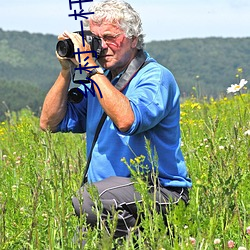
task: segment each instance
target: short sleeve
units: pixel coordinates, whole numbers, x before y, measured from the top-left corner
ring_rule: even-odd
[[[137,83],[132,84],[126,94],[129,99],[135,118],[133,123],[130,129],[122,134],[126,135],[130,135],[146,131],[154,127],[159,124],[161,120],[165,118],[172,109],[177,105],[178,105],[179,91],[177,84],[171,72],[165,68],[156,63],[152,63],[153,65],[150,63],[141,73],[140,77],[133,81],[137,80]]]

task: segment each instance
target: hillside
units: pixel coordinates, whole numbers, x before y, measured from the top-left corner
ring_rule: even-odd
[[[28,106],[37,114],[39,111],[46,93],[55,80],[59,71],[60,67],[55,56],[55,45],[57,41],[57,37],[52,35],[32,34],[26,32],[6,31],[0,30],[0,111],[0,120],[2,120],[7,109],[14,111],[20,110],[22,108]]]
[[[235,75],[239,67],[243,67],[243,77],[250,80],[250,38],[207,38],[205,39],[186,39],[166,41],[154,41],[146,44],[146,50],[156,59],[174,73],[181,90],[182,96],[189,96],[193,92],[192,87],[196,87],[199,91],[198,95],[203,97],[203,95],[216,97],[225,92],[227,86],[228,86],[236,81]],[[46,93],[55,80],[59,71],[60,67],[55,55],[55,46],[57,41],[57,37],[52,35],[32,34],[26,32],[6,31],[0,30],[0,117],[0,121],[7,107],[11,110],[15,111],[27,106],[38,113]]]

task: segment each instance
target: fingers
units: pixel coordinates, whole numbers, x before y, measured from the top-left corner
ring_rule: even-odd
[[[63,33],[58,36],[58,40],[60,40],[71,39],[74,43],[74,41],[76,42],[80,42],[81,44],[82,38],[78,33],[74,33],[66,31],[63,32]]]
[[[83,43],[82,38],[78,33],[73,33],[66,31],[63,33],[64,36],[70,39],[71,39],[75,46],[80,48],[83,47]]]
[[[66,33],[65,31],[64,33],[63,33],[58,36],[58,40],[62,40],[69,39],[69,37]]]
[[[76,60],[75,58],[68,58],[59,56],[57,52],[56,51],[56,55],[60,63],[64,70],[65,69],[71,69],[69,68],[74,67],[78,65],[79,64]]]
[[[58,36],[58,40],[60,40],[71,39],[75,46],[75,48],[80,48],[81,50],[88,51],[90,50],[90,45],[85,41],[83,45],[83,39],[81,35],[77,33],[67,32],[69,31],[64,31],[64,33],[62,33],[62,34]]]

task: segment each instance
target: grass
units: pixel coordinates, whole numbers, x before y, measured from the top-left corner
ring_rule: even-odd
[[[155,212],[153,203],[147,195],[147,190],[144,184],[138,187],[144,198],[144,202],[139,208],[144,214],[141,224],[144,230],[134,230],[128,238],[119,244],[108,235],[99,221],[100,229],[91,229],[86,233],[87,237],[86,249],[111,249],[116,245],[117,249],[143,249],[228,249],[228,241],[232,240],[237,250],[240,246],[250,249],[250,235],[245,231],[250,224],[250,135],[248,135],[250,128],[250,94],[244,94],[218,100],[208,99],[198,100],[194,98],[186,100],[181,106],[181,123],[183,144],[182,148],[193,183],[193,187],[190,192],[191,201],[187,208],[181,205],[172,208],[166,218],[171,222],[168,226],[164,225],[162,216]],[[77,226],[85,225],[84,216],[79,222],[74,215],[71,198],[79,188],[85,163],[85,143],[84,136],[79,134],[53,134],[41,132],[38,125],[38,120],[29,109],[17,113],[6,113],[6,121],[0,123],[0,249],[80,249],[78,241],[74,241]],[[116,221],[107,220],[112,234]],[[142,161],[138,158],[128,163],[140,165]],[[97,208],[101,209],[97,199]]]

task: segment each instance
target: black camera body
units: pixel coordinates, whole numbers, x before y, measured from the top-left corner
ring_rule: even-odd
[[[84,31],[84,38],[86,42],[90,45],[93,57],[95,57],[97,60],[100,55],[102,51],[102,43],[101,39],[95,36],[94,36],[92,32],[88,30]],[[67,39],[58,41],[56,46],[56,50],[59,56],[64,57],[70,58],[74,58],[75,56],[74,51],[75,53],[74,46],[74,45],[71,39]],[[80,31],[78,31],[73,33],[79,33],[82,37],[82,32]]]

